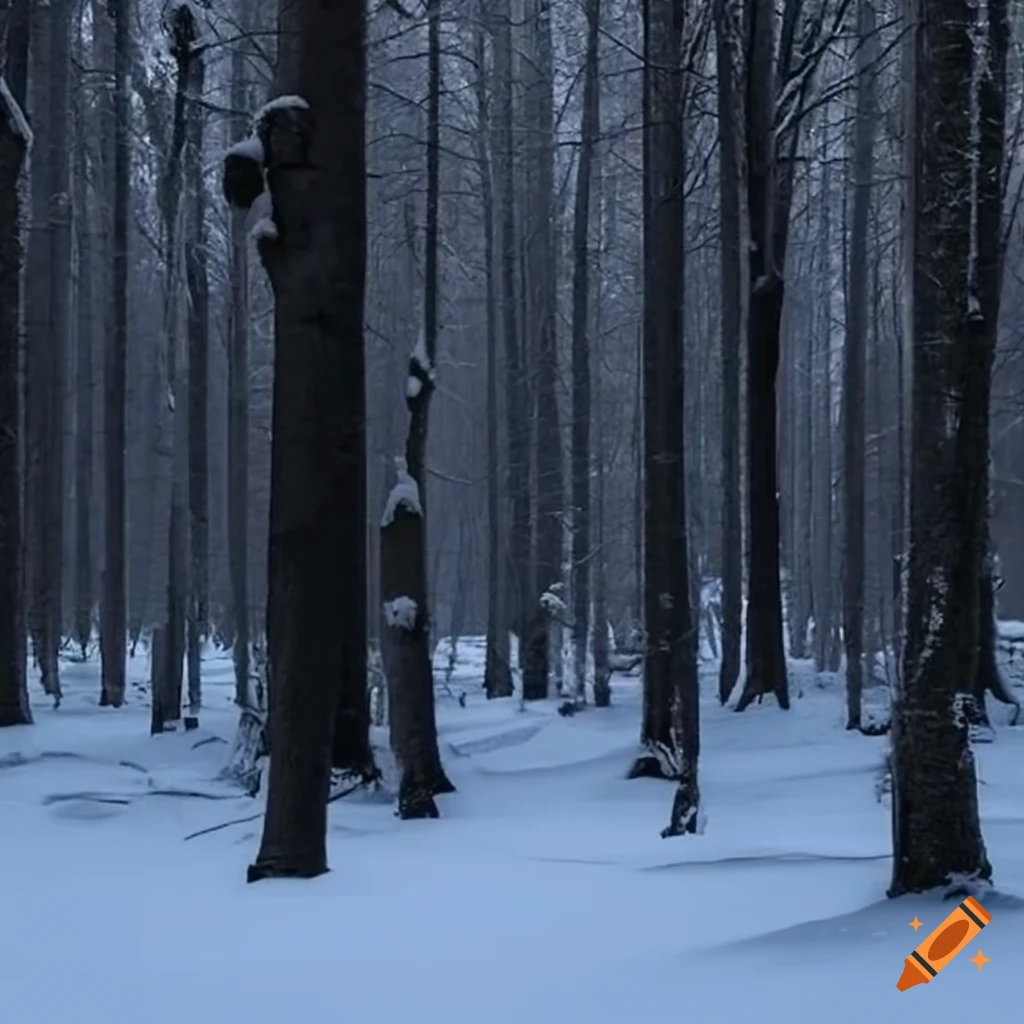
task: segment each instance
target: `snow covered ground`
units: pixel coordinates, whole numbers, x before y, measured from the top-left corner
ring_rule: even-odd
[[[905,957],[953,908],[935,898],[884,899],[890,873],[888,807],[876,798],[876,778],[886,742],[843,731],[841,689],[834,680],[822,689],[802,665],[793,668],[793,709],[787,715],[768,702],[740,715],[718,708],[710,675],[703,712],[702,786],[708,820],[704,836],[661,840],[673,791],[667,783],[622,779],[633,753],[639,718],[638,680],[614,678],[614,708],[561,719],[552,703],[520,710],[516,701],[484,702],[468,644],[449,686],[469,693],[465,708],[441,689],[439,712],[445,761],[459,792],[441,799],[441,820],[402,823],[387,804],[339,802],[331,806],[330,874],[311,882],[243,882],[260,837],[258,819],[189,839],[200,829],[259,813],[259,804],[216,780],[234,727],[230,663],[213,657],[204,664],[206,699],[201,731],[150,738],[144,688],[120,711],[98,708],[96,665],[64,665],[66,701],[56,713],[38,699],[35,727],[0,731],[0,1005],[11,1024],[183,1024],[281,1024],[282,1020],[385,1024],[419,1020],[449,1024],[630,1024],[655,1018],[699,1024],[826,1020],[833,1024],[964,1021],[983,1008],[994,1022],[1018,1017],[1024,938],[1024,830],[1024,730],[998,725],[995,743],[978,746],[984,826],[999,891],[980,899],[995,918],[976,943],[991,960],[981,971],[962,954],[930,985],[896,992]],[[908,922],[917,917],[926,927],[917,937]],[[130,672],[145,676],[144,658]]]

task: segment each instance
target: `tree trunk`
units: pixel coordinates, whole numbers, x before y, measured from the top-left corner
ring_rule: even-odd
[[[577,701],[585,701],[587,648],[591,595],[590,579],[591,545],[591,457],[590,446],[591,424],[591,373],[588,331],[589,319],[589,249],[591,185],[594,150],[600,129],[598,46],[600,25],[600,0],[587,0],[587,34],[584,73],[580,147],[576,181],[573,233],[572,356],[572,583],[574,662],[574,695]]]
[[[207,207],[203,160],[205,113],[202,104],[205,76],[205,61],[202,52],[195,52],[189,70],[189,105],[186,138],[186,179],[188,183],[187,233],[185,255],[188,296],[188,400],[187,404],[188,482],[189,587],[186,618],[187,627],[188,708],[193,724],[202,703],[201,666],[201,645],[208,632],[209,614],[209,476],[208,460],[209,294],[207,240]]]
[[[976,213],[978,297],[992,347],[996,345],[1005,255],[1005,230],[1003,226],[1003,177],[1005,141],[1006,69],[1009,40],[1007,0],[988,0],[988,68],[981,78],[978,97],[979,130],[978,208]],[[982,569],[980,577],[979,650],[973,690],[978,723],[987,724],[986,694],[991,693],[996,700],[1015,707],[1013,722],[1020,716],[1020,706],[1000,672],[996,656],[997,632],[994,577],[994,560],[989,525],[990,511],[990,459],[986,459],[983,476],[978,485],[985,504]],[[990,439],[986,431],[985,449],[990,451]]]
[[[256,136],[230,151],[225,159],[224,190],[230,202],[247,209],[268,184],[274,214],[261,232],[260,249],[276,302],[269,560],[268,646],[271,663],[270,762],[267,807],[260,850],[247,875],[250,882],[269,877],[312,877],[327,871],[326,836],[334,724],[346,655],[344,633],[338,628],[354,598],[364,601],[365,577],[352,575],[352,544],[365,545],[363,493],[351,489],[353,469],[363,461],[364,421],[343,402],[346,378],[354,372],[362,382],[366,252],[365,133],[365,14],[362,0],[346,0],[327,7],[315,0],[282,0],[278,16],[282,37],[275,84],[279,98],[260,115]],[[361,525],[354,538],[349,527],[356,520]]]
[[[431,796],[455,791],[442,766],[438,747],[433,678],[430,650],[426,558],[426,460],[430,402],[434,388],[439,298],[438,263],[440,181],[440,42],[441,0],[428,0],[427,194],[426,199],[424,313],[423,345],[417,344],[409,361],[406,393],[409,421],[404,464],[400,466],[398,489],[408,485],[415,490],[415,514],[410,521],[394,524],[386,511],[381,526],[381,596],[385,604],[386,642],[395,643],[401,635],[404,640],[384,664],[396,696],[393,710],[401,726],[396,731],[398,757],[402,765],[398,812],[402,818],[436,817],[437,811]],[[415,623],[395,627],[388,610],[405,597],[415,602]]]
[[[644,664],[645,685],[660,696],[650,706],[671,709],[667,737],[643,736],[645,749],[639,761],[655,762],[663,775],[679,778],[665,837],[698,831],[699,699],[696,632],[690,607],[684,453],[684,349],[683,342],[685,153],[682,133],[684,0],[646,0],[644,15],[644,67],[648,104],[644,173],[647,185],[644,228],[649,257],[644,288],[644,393],[646,414],[644,436],[645,506],[644,555],[646,645]]]
[[[252,708],[253,701],[249,683],[250,663],[250,618],[248,568],[249,550],[249,309],[248,240],[245,211],[235,208],[230,213],[228,384],[227,458],[228,468],[227,494],[228,558],[234,628],[233,659],[235,678],[235,703],[243,708]],[[232,123],[235,132],[240,138],[246,127],[247,90],[245,54],[241,46],[234,46],[231,56],[231,106],[236,113]]]
[[[160,190],[160,208],[163,234],[164,286],[163,342],[166,371],[167,413],[158,413],[158,437],[169,436],[171,486],[168,524],[166,594],[163,623],[165,664],[153,673],[151,733],[158,733],[169,727],[172,731],[181,718],[183,661],[185,656],[186,624],[189,582],[187,502],[188,480],[188,412],[181,368],[182,344],[178,328],[178,291],[179,221],[188,117],[187,106],[199,28],[191,4],[182,3],[172,9],[167,22],[171,55],[176,66],[170,146]]]
[[[509,697],[513,692],[510,658],[509,625],[506,603],[508,592],[506,576],[507,560],[505,556],[507,540],[500,491],[500,458],[498,434],[498,296],[497,291],[494,229],[495,217],[491,155],[488,139],[491,134],[490,99],[494,84],[488,84],[485,73],[485,37],[486,9],[482,7],[474,38],[477,67],[477,152],[481,185],[482,214],[484,225],[486,299],[487,495],[488,519],[488,591],[487,630],[484,676],[484,689],[488,698]]]
[[[976,678],[979,637],[979,579],[982,573],[985,503],[981,487],[987,456],[989,397],[995,336],[980,298],[998,283],[998,267],[982,256],[978,243],[983,228],[993,228],[986,190],[1001,191],[1001,160],[992,170],[995,183],[984,180],[970,154],[979,152],[979,84],[992,69],[979,63],[1005,28],[1005,16],[989,8],[989,40],[973,47],[972,6],[968,0],[943,0],[921,7],[915,59],[914,228],[911,507],[906,628],[901,689],[893,714],[893,874],[890,896],[990,878],[992,873],[981,832],[975,764],[969,741],[964,682]],[[1002,94],[993,103],[997,119],[1005,109]]]
[[[505,367],[508,490],[511,507],[511,525],[508,549],[508,570],[510,598],[510,624],[517,637],[519,669],[523,668],[526,631],[525,627],[531,538],[530,497],[530,462],[527,384],[518,312],[520,299],[517,283],[518,254],[515,185],[517,164],[514,137],[515,124],[512,75],[512,0],[506,0],[493,32],[495,90],[498,110],[495,120],[494,151],[497,168],[496,193],[499,226],[498,245],[501,257],[501,312]]]
[[[76,138],[73,200],[76,218],[77,264],[75,279],[76,325],[76,378],[74,384],[75,414],[75,496],[73,634],[80,647],[83,660],[87,658],[91,638],[94,601],[94,558],[92,540],[93,521],[92,517],[94,468],[93,447],[95,424],[94,400],[93,341],[95,317],[93,289],[95,252],[93,248],[92,209],[89,202],[89,129],[84,104],[79,103]],[[81,88],[85,77],[80,74],[76,84]]]
[[[842,401],[844,432],[843,483],[844,501],[843,586],[843,634],[846,654],[847,730],[861,729],[864,653],[865,545],[865,402],[866,344],[868,305],[868,220],[870,211],[874,137],[876,125],[873,76],[877,51],[876,18],[872,0],[858,0],[857,101],[853,158],[853,204],[850,240],[850,258]]]
[[[26,684],[26,657],[23,612],[25,594],[22,525],[22,467],[20,445],[22,430],[20,371],[22,240],[23,236],[22,181],[31,136],[24,113],[27,89],[29,30],[29,0],[14,0],[7,13],[5,78],[0,79],[0,727],[33,723]]]
[[[127,614],[125,562],[126,542],[126,476],[125,472],[126,424],[128,248],[128,216],[130,197],[130,169],[129,0],[109,0],[109,11],[114,22],[113,169],[111,304],[112,315],[104,368],[104,468],[105,520],[100,633],[102,672],[101,703],[119,707],[124,703],[126,684],[126,620]]]
[[[549,642],[551,606],[562,571],[563,528],[562,515],[564,505],[557,392],[559,373],[556,328],[556,274],[554,240],[554,125],[552,32],[550,0],[528,0],[527,21],[532,44],[524,101],[524,116],[530,127],[526,160],[528,229],[526,235],[526,292],[535,385],[534,463],[536,470],[536,502],[533,519],[534,533],[531,562],[531,584],[528,596],[525,659],[522,664],[524,700],[540,700],[548,696],[552,653]]]
[[[719,701],[723,705],[729,701],[740,675],[743,583],[742,574],[741,470],[740,461],[740,351],[742,332],[741,257],[741,213],[739,143],[736,105],[742,94],[737,87],[734,55],[738,34],[736,5],[728,0],[714,0],[715,17],[721,223],[720,253],[722,396],[721,420],[722,440],[721,534],[722,538],[722,617],[721,632],[722,646],[719,676]]]
[[[742,711],[758,696],[773,693],[782,709],[790,706],[784,649],[779,554],[779,510],[777,490],[776,391],[784,285],[782,274],[785,250],[773,236],[783,227],[777,223],[778,206],[774,121],[774,9],[770,0],[747,0],[748,52],[745,107],[747,164],[747,190],[750,227],[749,268],[751,290],[748,313],[747,340],[748,363],[747,368],[748,493],[750,523],[745,687],[735,710]]]

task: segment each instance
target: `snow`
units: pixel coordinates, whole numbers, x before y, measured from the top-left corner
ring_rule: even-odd
[[[381,520],[381,528],[385,528],[392,523],[399,508],[404,507],[415,515],[422,515],[422,506],[418,486],[415,480],[408,473],[405,458],[396,458],[396,482],[389,494]]]
[[[230,156],[235,156],[253,161],[261,165],[265,162],[265,155],[263,146],[257,135],[250,135],[231,146],[225,153],[225,157]]]
[[[129,702],[123,709],[99,708],[97,663],[64,663],[65,706],[54,712],[32,679],[36,726],[0,730],[0,876],[5,880],[0,948],[5,1018],[27,1024],[103,1019],[108,1024],[166,1024],[341,1019],[386,1024],[421,1017],[450,1023],[625,1024],[683,1014],[701,1024],[828,1022],[832,1024],[954,1024],[978,1014],[1006,1022],[1019,1013],[1019,959],[1024,937],[1024,875],[1024,729],[997,728],[997,741],[977,751],[985,835],[1000,892],[978,895],[994,919],[977,942],[929,984],[900,995],[894,986],[908,954],[951,909],[932,895],[885,900],[891,869],[888,807],[873,792],[886,741],[844,731],[842,687],[813,685],[807,663],[792,663],[794,707],[786,714],[767,701],[739,715],[716,706],[714,666],[703,674],[701,788],[708,812],[707,834],[662,841],[674,787],[654,780],[624,781],[639,727],[639,682],[614,676],[612,708],[560,718],[554,701],[525,705],[482,697],[482,638],[461,638],[458,673],[469,695],[464,707],[437,691],[442,754],[458,793],[439,797],[440,821],[400,822],[389,804],[344,799],[330,805],[329,874],[313,881],[244,883],[244,872],[259,843],[259,803],[218,778],[236,725],[230,660],[209,652],[203,665],[205,702],[199,731],[149,738],[144,655],[129,662]],[[164,961],[174,975],[153,999],[153,964]],[[239,823],[186,841],[184,837],[233,819]],[[969,960],[980,947],[990,960],[981,973]],[[374,744],[386,745],[387,727],[374,729]],[[59,939],[58,973],[48,955]]]
[[[4,76],[0,74],[0,101],[5,107],[11,128],[25,143],[27,148],[31,147],[33,140],[33,134],[30,126],[21,107],[10,91]]]
[[[425,333],[421,330],[418,336],[417,341],[412,354],[412,358],[423,370],[431,381],[434,379],[434,369],[427,351],[426,344]]]
[[[416,398],[420,393],[422,389],[422,384],[420,380],[413,376],[408,376],[406,383],[406,396],[410,399]]]
[[[302,96],[287,94],[273,98],[258,111],[254,119],[256,123],[274,111],[279,110],[296,109],[309,110],[309,104]]]
[[[384,602],[383,607],[385,622],[389,627],[412,630],[414,626],[418,609],[417,603],[413,598],[406,596],[400,596],[391,600]]]
[[[278,239],[279,234],[275,223],[271,216],[265,216],[258,219],[253,225],[250,231],[250,236],[257,242],[262,239],[270,240],[272,241]]]

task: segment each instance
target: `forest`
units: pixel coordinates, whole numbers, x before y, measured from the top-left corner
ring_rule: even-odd
[[[685,998],[708,1023],[784,1008],[807,972],[805,1018],[897,1020],[892,986],[945,985],[937,1020],[960,1019],[984,989],[997,1008],[1017,1005],[1004,966],[1024,936],[1024,548],[1018,526],[1024,513],[1024,7],[999,0],[0,0],[0,907],[27,930],[0,934],[0,982],[20,1020],[63,1020],[83,1005],[134,1021],[154,959],[192,979],[156,1011],[156,1024],[244,1012],[251,1024],[333,1009],[336,948],[356,1019],[390,1021],[429,1011],[451,1020],[625,1021]],[[63,931],[76,950],[68,994],[53,990],[31,957]],[[239,993],[270,914],[274,992]],[[100,986],[112,945],[128,958],[123,992]],[[858,1002],[835,1006],[843,960],[859,972]],[[497,949],[518,945],[518,972]]]

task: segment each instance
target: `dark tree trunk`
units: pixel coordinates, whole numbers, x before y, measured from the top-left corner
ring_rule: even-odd
[[[600,128],[598,48],[600,24],[600,0],[587,0],[587,37],[584,73],[581,142],[577,169],[573,232],[572,381],[572,585],[574,657],[574,693],[577,700],[585,700],[586,662],[591,595],[590,579],[591,549],[591,458],[590,445],[591,423],[591,373],[588,331],[589,315],[589,246],[591,185],[594,150]],[[603,628],[598,621],[594,628]]]
[[[977,244],[983,229],[994,229],[986,190],[1001,191],[1001,160],[995,164],[990,182],[971,167],[972,119],[980,106],[973,94],[972,4],[967,0],[942,0],[921,7],[915,57],[914,218],[912,440],[908,591],[901,688],[893,713],[893,873],[890,896],[991,877],[992,872],[981,833],[975,764],[969,741],[965,680],[975,680],[979,640],[979,580],[982,570],[986,505],[982,486],[987,458],[989,399],[995,332],[986,321],[991,306],[982,302],[998,284],[998,264],[983,256]],[[988,60],[992,61],[992,45],[1006,31],[1005,5],[989,9]],[[998,86],[988,114],[1001,120],[1006,106]],[[991,63],[978,77],[993,73]]]
[[[532,40],[530,70],[524,96],[524,117],[530,128],[527,147],[528,229],[526,233],[526,272],[531,356],[534,362],[535,402],[534,462],[536,473],[533,546],[531,553],[531,582],[527,600],[525,657],[522,663],[524,700],[537,700],[547,698],[551,668],[549,633],[551,596],[562,575],[563,492],[561,446],[557,393],[559,374],[556,323],[556,271],[554,255],[554,127],[552,26],[550,0],[528,0],[527,19]]]
[[[104,562],[100,630],[102,677],[101,703],[118,707],[124,703],[126,684],[126,511],[125,468],[126,426],[128,254],[128,215],[130,196],[130,171],[129,0],[109,0],[109,11],[114,22],[113,169],[111,305],[112,323],[105,354],[104,377]]]
[[[19,369],[21,313],[22,227],[21,179],[30,142],[24,113],[27,88],[29,30],[29,0],[14,0],[8,11],[6,30],[6,66],[0,94],[0,727],[32,723],[26,681],[26,657],[23,612],[25,598],[22,525],[21,398]]]
[[[354,373],[362,382],[366,230],[365,155],[365,12],[362,0],[344,0],[327,7],[315,0],[282,0],[278,17],[282,38],[275,84],[281,98],[260,117],[258,136],[225,158],[225,191],[232,204],[248,208],[263,189],[264,170],[272,201],[272,230],[264,231],[259,246],[275,297],[275,344],[269,559],[268,647],[271,666],[270,761],[267,808],[260,850],[248,873],[249,882],[269,877],[312,877],[327,871],[326,834],[334,726],[346,657],[344,633],[338,628],[351,604],[353,588],[363,598],[366,580],[352,575],[352,543],[365,544],[365,509],[360,491],[352,491],[353,465],[362,464],[365,424],[344,402],[347,377]],[[356,520],[361,525],[353,538],[349,525]]]
[[[73,201],[76,214],[77,265],[75,280],[76,317],[75,442],[75,496],[73,632],[85,660],[92,634],[94,599],[94,559],[92,539],[93,521],[91,513],[93,504],[95,405],[94,391],[93,350],[95,314],[93,291],[95,253],[93,248],[92,219],[94,215],[89,204],[89,136],[85,103],[79,101],[76,140]],[[82,88],[84,76],[79,74],[78,87]]]
[[[782,271],[785,249],[777,244],[778,182],[773,185],[775,160],[773,51],[775,14],[771,0],[747,0],[746,140],[747,156],[747,193],[750,229],[749,266],[750,293],[747,332],[748,503],[750,520],[745,688],[735,710],[742,711],[757,697],[773,693],[784,710],[790,706],[784,650],[779,551],[779,509],[777,492],[776,383],[780,351],[780,332],[784,290]]]
[[[741,659],[743,564],[741,501],[740,428],[741,398],[740,349],[742,333],[742,310],[741,225],[739,144],[736,105],[741,95],[737,87],[734,49],[738,34],[735,5],[728,0],[714,0],[719,140],[719,179],[721,214],[720,275],[722,390],[722,504],[721,508],[722,562],[722,646],[719,679],[719,701],[726,705],[738,681]]]
[[[1009,32],[1006,0],[988,0],[989,34],[987,50],[989,60],[987,72],[981,79],[978,102],[980,136],[978,182],[977,238],[978,258],[978,298],[992,346],[996,343],[1005,256],[1005,230],[1003,226],[1003,189],[1006,71]],[[1014,725],[1020,715],[1020,705],[1009,689],[999,668],[996,655],[997,635],[993,555],[989,524],[990,460],[986,460],[979,486],[985,509],[979,601],[979,652],[973,690],[978,724],[988,724],[986,695],[990,693],[996,700],[1015,707]],[[986,420],[986,450],[990,450],[990,439]]]
[[[698,831],[699,700],[696,631],[690,604],[684,456],[684,348],[683,344],[684,228],[683,52],[684,0],[646,0],[644,24],[644,67],[648,104],[644,174],[648,186],[644,228],[649,257],[644,286],[644,392],[646,416],[644,434],[645,506],[644,555],[646,645],[644,664],[645,684],[662,697],[652,705],[671,708],[667,743],[659,736],[643,736],[645,750],[640,760],[656,761],[661,772],[679,778],[668,825],[662,834],[667,837]]]
[[[157,414],[157,436],[169,435],[171,487],[168,524],[166,592],[163,626],[163,664],[158,666],[153,657],[151,730],[154,734],[175,726],[181,720],[183,660],[185,656],[186,626],[189,580],[187,501],[188,481],[188,409],[180,364],[183,351],[178,329],[178,281],[179,220],[188,119],[188,96],[193,78],[198,28],[191,5],[182,3],[172,9],[167,22],[171,55],[176,67],[170,146],[160,191],[163,240],[164,282],[163,340],[166,372],[167,409]]]
[[[396,502],[407,511],[399,522],[386,509],[381,528],[381,592],[387,628],[384,638],[385,667],[394,698],[396,754],[403,768],[398,801],[401,818],[437,817],[433,796],[455,790],[444,771],[438,748],[433,678],[429,641],[429,617],[426,564],[426,461],[430,402],[433,392],[438,326],[438,260],[440,180],[440,0],[428,0],[428,84],[424,318],[423,344],[416,347],[409,361],[406,395],[409,419],[404,463],[399,465],[399,480],[387,506],[397,512]],[[407,488],[415,500],[397,502]],[[405,601],[414,601],[411,621]]]
[[[209,293],[207,239],[207,201],[203,162],[205,112],[202,104],[205,79],[205,60],[201,50],[193,54],[189,72],[189,105],[186,144],[187,215],[188,233],[185,249],[186,278],[188,293],[188,400],[187,404],[188,480],[189,587],[186,617],[189,715],[194,721],[202,704],[201,665],[201,645],[208,632],[209,616],[209,466],[208,443],[209,317]]]
[[[229,266],[230,305],[229,310],[227,443],[228,480],[227,485],[228,557],[234,630],[233,661],[235,676],[235,701],[241,708],[251,708],[254,703],[249,684],[250,662],[250,620],[248,566],[249,554],[249,321],[248,240],[245,210],[231,209],[230,261]],[[231,57],[231,106],[236,113],[232,126],[239,137],[244,133],[247,119],[244,114],[247,104],[245,53],[241,46],[234,46]]]
[[[865,459],[866,345],[868,306],[868,234],[875,125],[874,84],[873,78],[877,49],[873,0],[858,0],[857,101],[853,159],[853,204],[850,240],[850,262],[843,381],[843,491],[844,495],[843,592],[843,633],[846,655],[847,729],[860,730],[864,660],[865,545]]]
[[[500,457],[498,433],[498,293],[494,231],[495,215],[491,154],[488,139],[492,136],[490,108],[493,83],[487,83],[485,72],[485,40],[486,8],[482,7],[474,41],[477,66],[477,152],[481,185],[482,214],[484,227],[486,298],[487,489],[488,525],[488,599],[484,689],[488,698],[509,697],[513,692],[510,657],[507,579],[507,540],[500,490]]]

